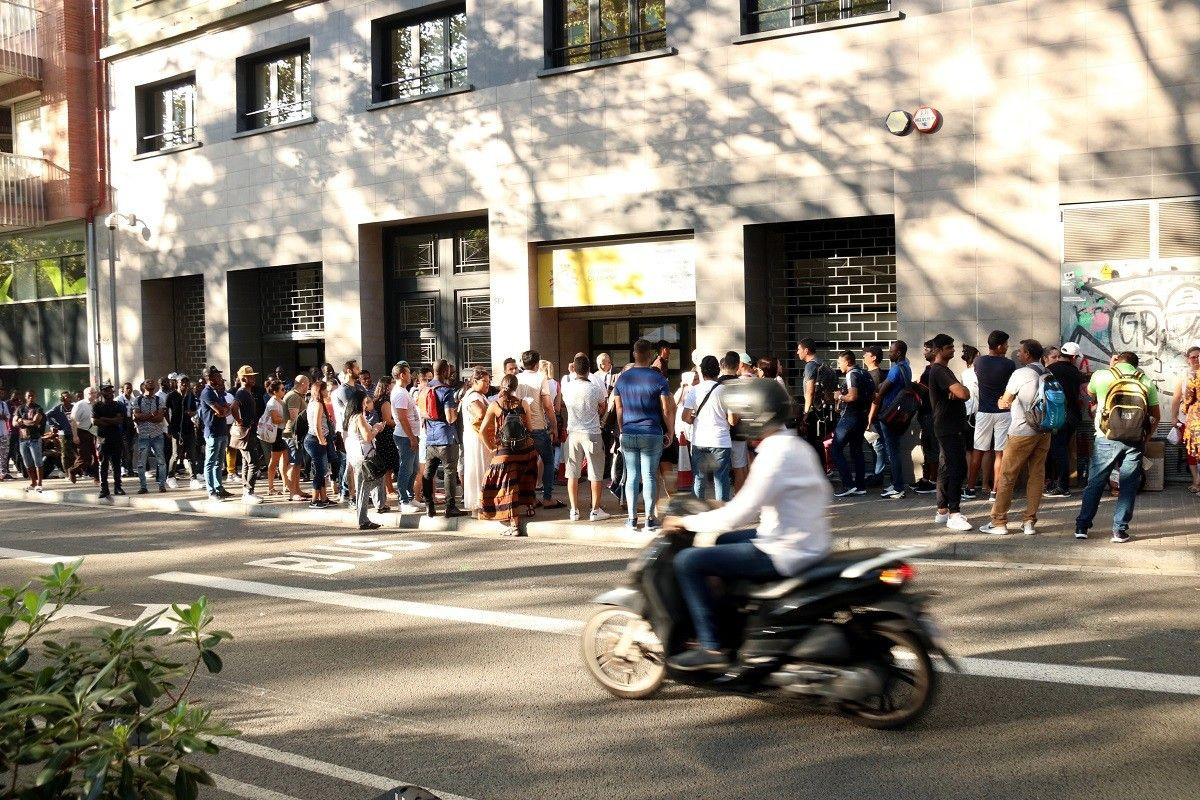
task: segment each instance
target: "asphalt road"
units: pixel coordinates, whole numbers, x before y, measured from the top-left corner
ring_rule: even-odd
[[[671,687],[649,701],[610,699],[588,676],[580,660],[577,628],[590,613],[589,599],[618,583],[630,553],[621,549],[404,532],[347,541],[347,534],[276,523],[7,503],[0,521],[0,582],[11,585],[39,573],[38,554],[86,558],[83,575],[105,590],[88,601],[104,616],[135,619],[140,606],[210,597],[220,627],[234,632],[221,675],[200,679],[198,694],[243,735],[205,765],[220,777],[221,789],[205,796],[259,800],[369,800],[406,781],[472,800],[675,798],[1195,798],[1200,778],[1200,576],[921,564],[918,582],[941,593],[933,608],[951,649],[977,674],[943,676],[938,703],[915,728],[900,733],[867,731],[831,714]],[[82,630],[95,622],[78,617],[61,622],[66,630]]]

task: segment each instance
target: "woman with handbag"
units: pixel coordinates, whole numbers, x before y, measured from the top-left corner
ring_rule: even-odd
[[[368,513],[371,493],[380,488],[384,472],[376,457],[376,436],[386,427],[382,421],[372,425],[366,417],[374,411],[374,398],[353,392],[347,400],[344,425],[344,437],[347,461],[353,467],[356,483],[356,506],[359,530],[373,530],[382,527],[369,519]]]
[[[303,446],[309,458],[312,472],[312,499],[309,508],[321,509],[330,507],[327,490],[327,476],[329,461],[328,453],[334,430],[331,416],[328,410],[329,395],[328,386],[324,380],[317,380],[312,385],[311,398],[306,411],[308,427]]]
[[[287,418],[282,399],[285,393],[283,382],[277,379],[271,379],[266,382],[267,401],[265,409],[258,423],[258,436],[263,448],[269,455],[267,474],[268,496],[281,494],[275,488],[275,478],[277,469],[281,477],[286,474],[290,464],[287,446],[281,432]]]

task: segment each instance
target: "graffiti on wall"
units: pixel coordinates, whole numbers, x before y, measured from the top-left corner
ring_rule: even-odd
[[[1189,346],[1200,343],[1200,267],[1156,269],[1124,263],[1115,268],[1111,265],[1064,267],[1062,286],[1061,340],[1077,342],[1093,367],[1104,367],[1113,353],[1131,351],[1138,355],[1141,367],[1158,386],[1163,404],[1169,403],[1168,395],[1185,366],[1184,354]]]

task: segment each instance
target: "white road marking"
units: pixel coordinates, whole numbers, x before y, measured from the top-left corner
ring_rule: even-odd
[[[187,573],[173,572],[152,576],[152,579],[251,594],[428,618],[566,635],[578,635],[584,624],[574,620],[524,615],[361,596],[347,593],[306,589]],[[969,657],[957,659],[965,674],[1008,679],[1200,696],[1200,676],[1111,669]],[[950,670],[939,662],[939,669]]]
[[[293,796],[250,784],[213,773],[209,773],[212,778],[216,788],[227,793],[250,800],[301,800]]]
[[[955,559],[924,558],[912,560],[912,563],[920,566],[941,567],[956,567],[1022,571],[1046,571],[1076,573],[1090,573],[1110,575],[1116,574],[1127,575],[1169,577],[1198,577],[1200,573],[1194,570],[1178,570],[1138,567],[1090,565],[1054,564]]]
[[[69,563],[74,560],[84,558],[84,556],[79,556],[73,557],[53,555],[18,549],[0,547],[0,559],[7,559],[24,561],[51,565],[57,562]]]
[[[299,769],[384,791],[388,791],[403,785],[413,785],[413,782],[378,775],[280,750],[245,740],[223,737],[214,737],[212,741],[220,747]],[[466,797],[431,788],[427,790],[445,800],[472,800]]]
[[[170,610],[171,604],[153,604],[137,603],[145,610],[135,619],[130,619],[100,614],[95,612],[106,610],[112,606],[64,605],[52,618],[57,621],[72,618],[81,618],[121,627],[130,627],[147,618],[160,614],[161,627],[174,632],[182,622]]]
[[[425,618],[557,634],[578,634],[582,629],[582,623],[572,620],[504,612],[497,612],[442,605],[388,599],[340,592],[308,589],[184,572],[169,572],[152,576],[154,580],[219,589],[236,592]]]

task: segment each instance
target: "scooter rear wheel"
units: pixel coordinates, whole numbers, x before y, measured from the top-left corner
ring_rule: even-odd
[[[877,627],[870,632],[881,639],[880,651],[883,685],[880,694],[870,698],[867,702],[843,705],[840,710],[859,724],[876,729],[895,729],[913,723],[927,708],[935,690],[935,674],[930,656],[918,638],[908,632],[889,627]]]
[[[591,676],[608,692],[623,699],[640,699],[648,697],[659,691],[665,679],[665,664],[661,644],[643,618],[626,609],[609,607],[596,612],[586,623],[582,636],[582,656]]]

